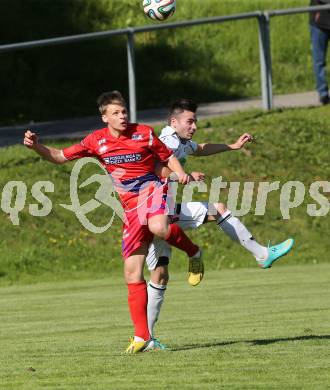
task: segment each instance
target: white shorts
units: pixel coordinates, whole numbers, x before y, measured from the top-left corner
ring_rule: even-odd
[[[188,202],[186,203],[182,203],[178,221],[174,223],[179,225],[183,230],[194,229],[203,224],[205,220],[208,210],[208,202]],[[152,243],[150,244],[148,254],[146,258],[147,265],[149,270],[154,270],[157,264],[160,257],[165,257],[170,258],[171,254],[171,246],[165,241],[155,237]]]

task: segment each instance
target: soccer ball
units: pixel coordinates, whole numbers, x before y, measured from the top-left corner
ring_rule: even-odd
[[[147,16],[153,20],[159,21],[163,21],[170,17],[175,12],[176,6],[176,1],[174,0],[144,0],[143,2],[143,6],[144,12]]]

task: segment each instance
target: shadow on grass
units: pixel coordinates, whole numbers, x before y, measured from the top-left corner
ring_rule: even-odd
[[[221,346],[225,346],[235,344],[242,342],[238,340],[238,341],[217,342],[211,343],[202,344],[198,344],[190,345],[180,346],[176,348],[170,348],[170,351],[174,352],[181,351],[197,349],[205,348],[209,348]]]
[[[126,44],[126,37],[114,37],[104,45],[104,40],[89,42],[78,42],[56,47],[43,47],[22,51],[9,53],[0,61],[0,74],[16,74],[15,78],[0,78],[0,89],[6,97],[0,107],[0,125],[3,126],[59,120],[98,115],[95,100],[105,88],[120,90],[127,99],[128,95]],[[241,74],[234,73],[230,67],[224,63],[219,64],[215,55],[211,55],[208,51],[183,43],[174,46],[168,42],[168,33],[155,34],[156,39],[136,45],[136,86],[138,109],[157,108],[168,106],[170,102],[181,97],[190,97],[200,103],[225,100],[244,97],[246,78],[243,70]],[[111,71],[111,83],[105,82],[105,76]],[[242,86],[239,92],[237,86]]]
[[[232,345],[241,343],[250,344],[254,346],[265,345],[281,342],[301,341],[312,340],[330,340],[330,335],[307,335],[303,336],[299,336],[284,338],[265,339],[247,340],[227,341],[221,342],[217,342],[201,344],[187,345],[169,349],[173,352],[189,350],[207,348],[211,348],[215,347]]]
[[[300,336],[285,338],[265,339],[255,340],[251,341],[247,341],[247,343],[251,343],[253,345],[266,345],[279,342],[297,341],[316,340],[330,340],[330,335],[308,335],[304,336]]]
[[[199,103],[205,103],[211,101],[224,101],[230,99],[241,98],[245,95],[242,89],[239,94],[233,90],[232,86],[244,84],[244,78],[243,74],[234,74],[230,68],[224,64],[219,64],[214,57],[207,52],[203,52],[187,44],[181,43],[174,47],[168,44],[166,36],[157,35],[158,39],[154,43],[148,42],[148,44],[137,47],[136,56],[137,91],[139,106],[144,109],[149,108],[167,107],[171,102],[181,97],[188,97],[195,100]]]

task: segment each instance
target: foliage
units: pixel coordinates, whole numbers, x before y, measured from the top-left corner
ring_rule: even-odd
[[[179,96],[189,96],[200,102],[215,101],[260,95],[260,81],[258,35],[258,25],[255,19],[137,34],[136,39],[136,68],[138,109],[161,107]],[[96,114],[95,99],[104,90],[118,89],[128,96],[126,49],[126,36],[117,36],[90,41],[2,53],[0,65],[0,87],[3,98],[0,108],[0,123],[4,125],[33,121],[38,121]],[[59,0],[51,2],[43,0],[3,0],[0,16],[0,43],[4,44],[98,31],[150,24],[142,12],[140,1],[132,0]],[[314,83],[311,62],[308,23],[306,13],[292,16],[276,17],[271,19],[271,31],[274,85],[274,93],[286,93],[314,89]],[[306,0],[269,1],[253,0],[238,1],[196,0],[181,0],[171,22],[267,9],[306,6]]]

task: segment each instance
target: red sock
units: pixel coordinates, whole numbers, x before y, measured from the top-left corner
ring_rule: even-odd
[[[132,321],[134,325],[135,333],[134,335],[140,337],[145,340],[149,340],[150,337],[148,328],[147,315],[147,290],[146,281],[140,282],[127,284],[128,288],[128,303]]]
[[[187,253],[188,256],[191,257],[195,255],[198,251],[199,247],[192,242],[189,238],[178,225],[174,224],[170,224],[169,227],[169,232],[165,240],[167,242],[171,245]]]

